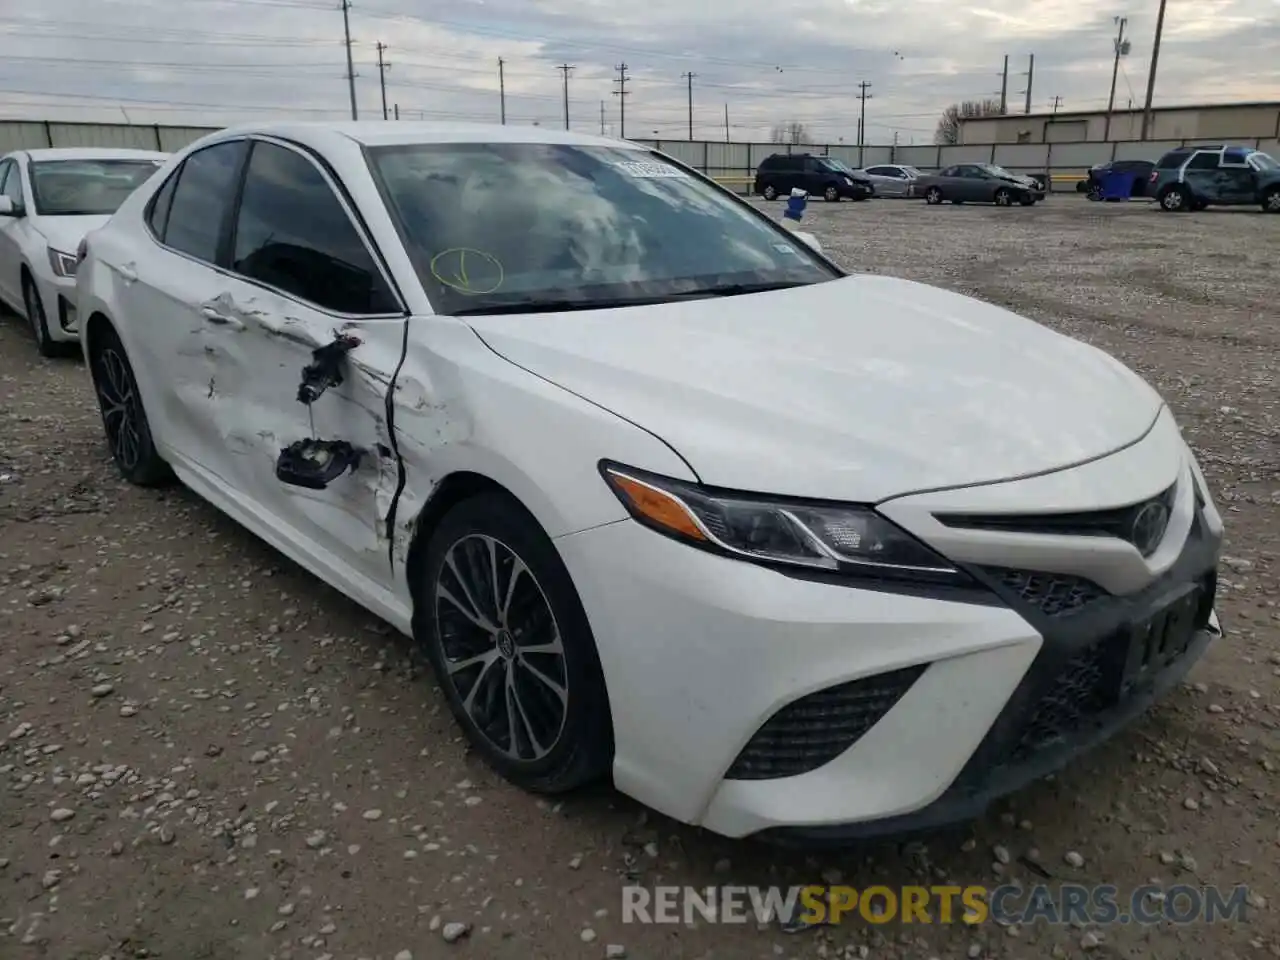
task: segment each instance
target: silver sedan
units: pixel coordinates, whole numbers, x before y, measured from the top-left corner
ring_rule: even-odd
[[[877,197],[916,197],[915,182],[923,174],[917,169],[908,165],[887,164],[865,168],[859,172],[873,183]]]

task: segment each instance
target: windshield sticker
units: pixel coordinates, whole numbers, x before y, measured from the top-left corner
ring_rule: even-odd
[[[627,161],[613,164],[619,171],[634,178],[656,178],[689,179],[688,174],[677,168],[662,163],[647,161]]]
[[[795,248],[791,245],[784,243],[773,244],[773,248],[776,252],[784,254],[795,254],[796,252]]]
[[[433,277],[443,285],[465,295],[479,296],[494,293],[501,287],[505,279],[504,269],[501,262],[493,255],[473,248],[450,248],[435,254],[430,263],[430,270]]]

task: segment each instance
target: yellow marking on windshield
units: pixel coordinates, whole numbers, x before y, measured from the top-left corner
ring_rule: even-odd
[[[503,265],[495,256],[482,250],[461,247],[447,249],[435,254],[430,263],[431,274],[439,283],[466,295],[483,295],[495,292],[502,286],[505,276]]]

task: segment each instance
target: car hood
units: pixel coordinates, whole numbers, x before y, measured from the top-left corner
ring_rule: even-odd
[[[36,228],[48,241],[49,246],[61,252],[74,255],[80,242],[88,233],[105,225],[111,215],[100,215],[40,216],[35,224]]]
[[[1005,480],[1073,465],[1115,451],[1145,435],[1163,404],[1146,383],[1107,354],[998,307],[930,286],[886,277],[854,276],[820,284],[758,294],[608,310],[466,318],[484,341],[506,359],[651,431],[672,446],[707,484],[756,492],[868,502],[911,491]]]

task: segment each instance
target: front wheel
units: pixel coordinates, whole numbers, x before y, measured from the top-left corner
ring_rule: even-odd
[[[1097,202],[1102,200],[1103,196],[1103,193],[1101,185],[1096,184],[1089,187],[1086,194],[1088,200]]]
[[[1159,199],[1161,209],[1167,212],[1184,212],[1190,210],[1193,204],[1193,199],[1189,192],[1186,188],[1179,185],[1172,185],[1164,190]]]
[[[925,200],[928,205],[937,205],[943,203],[943,193],[938,187],[934,186],[927,189],[925,196]]]
[[[1005,188],[999,188],[995,193],[993,198],[994,202],[997,206],[1011,206],[1013,198],[1011,192]]]
[[[1037,202],[1035,198],[1030,196],[1025,196],[1019,199],[1020,204],[1024,206],[1033,206]]]
[[[829,202],[838,202],[840,199],[838,188],[834,186],[827,186],[823,192],[824,201]]]
[[[414,585],[415,603],[414,638],[424,646],[452,712],[472,744],[503,777],[527,790],[559,794],[607,774],[613,758],[612,724],[603,676],[590,626],[573,583],[551,540],[520,504],[503,494],[482,494],[453,507],[429,537],[421,577]]]
[[[42,357],[52,358],[65,354],[66,350],[63,344],[53,340],[49,332],[47,316],[42,300],[32,278],[24,273],[22,284],[22,291],[24,306],[38,352]]]
[[[168,465],[156,450],[135,376],[122,343],[114,329],[106,327],[95,339],[88,359],[109,449],[119,471],[126,480],[138,486],[157,486],[169,480],[172,475]]]
[[[1280,186],[1273,186],[1266,191],[1262,196],[1261,201],[1261,206],[1264,212],[1280,214]]]

